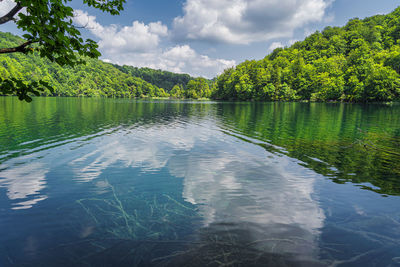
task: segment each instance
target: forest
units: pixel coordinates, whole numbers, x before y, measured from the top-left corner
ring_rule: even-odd
[[[72,67],[66,66],[62,67],[55,63],[41,57],[35,53],[24,54],[18,53],[12,54],[0,55],[0,79],[15,78],[27,82],[38,81],[42,80],[48,83],[54,91],[46,90],[41,94],[44,96],[75,96],[98,97],[151,97],[202,98],[211,96],[209,81],[203,78],[194,78],[186,74],[177,74],[165,71],[157,70],[146,68],[141,69],[128,66],[122,66],[114,65],[95,59],[85,58],[86,63]],[[23,41],[18,37],[9,33],[4,33],[0,32],[0,47],[11,47],[19,44]]]
[[[50,96],[127,97],[165,97],[198,99],[209,98],[220,100],[261,101],[332,101],[355,102],[378,102],[395,101],[400,99],[400,7],[388,15],[378,15],[361,20],[357,18],[352,19],[343,27],[327,27],[321,32],[317,31],[309,36],[303,41],[299,41],[287,48],[278,48],[261,60],[248,60],[233,68],[229,68],[213,80],[192,77],[186,74],[178,74],[166,71],[109,64],[97,59],[86,59],[86,64],[73,67],[63,67],[42,58],[37,53],[0,55],[0,79],[15,78],[28,82],[44,80],[52,87],[54,91],[46,90],[41,95]],[[9,47],[21,44],[21,39],[15,35],[0,32],[0,47]]]
[[[186,86],[189,81],[194,79],[190,75],[186,74],[179,74],[161,70],[157,70],[149,68],[139,68],[126,65],[121,66],[113,63],[113,66],[124,73],[128,74],[134,77],[138,77],[152,84],[164,89],[169,92],[175,85],[182,85],[186,90]]]
[[[363,20],[356,18],[352,19],[343,27],[327,27],[321,32],[317,31],[309,36],[303,41],[296,42],[292,46],[285,48],[278,48],[261,60],[246,61],[233,68],[227,69],[217,79],[213,94],[213,98],[225,100],[292,101],[310,100],[315,101],[377,102],[399,100],[400,92],[400,7],[388,15],[379,15],[367,18]]]

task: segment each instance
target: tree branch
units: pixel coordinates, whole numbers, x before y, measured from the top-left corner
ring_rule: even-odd
[[[0,54],[11,53],[21,52],[24,53],[28,51],[27,45],[28,46],[35,42],[31,41],[28,41],[17,47],[11,48],[0,48]]]
[[[15,15],[23,8],[20,4],[21,3],[17,3],[15,7],[11,10],[10,10],[8,14],[7,14],[2,17],[0,17],[0,25],[10,21],[13,20]]]

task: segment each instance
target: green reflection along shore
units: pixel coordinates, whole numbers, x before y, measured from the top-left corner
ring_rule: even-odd
[[[227,133],[257,144],[274,153],[283,153],[302,162],[301,164],[339,183],[353,182],[364,189],[372,190],[383,195],[400,195],[400,115],[400,105],[377,105],[302,103],[228,103],[173,101],[144,101],[72,98],[37,98],[32,104],[23,103],[12,97],[1,97],[0,118],[0,163],[17,156],[30,153],[36,149],[44,149],[52,144],[56,146],[83,136],[94,136],[101,131],[107,131],[127,126],[144,127],[156,124],[166,124],[173,123],[176,117],[185,120],[198,120],[206,118],[216,121],[217,125]]]

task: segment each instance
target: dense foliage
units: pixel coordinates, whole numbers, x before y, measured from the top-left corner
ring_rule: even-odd
[[[148,82],[161,88],[164,88],[167,93],[176,85],[182,85],[186,90],[186,86],[189,81],[193,79],[190,75],[186,74],[179,74],[161,70],[156,70],[148,68],[139,68],[125,65],[123,66],[115,65],[113,66],[125,73],[135,77],[138,77]]]
[[[48,59],[44,59],[34,53],[26,55],[22,54],[16,54],[0,55],[0,76],[4,79],[15,79],[29,83],[43,81],[47,82],[53,89],[52,91],[45,89],[40,95],[63,96],[94,96],[117,97],[140,97],[144,96],[157,97],[161,97],[168,96],[163,89],[153,85],[139,78],[131,76],[121,72],[110,64],[101,61],[96,59],[86,59],[86,64],[78,65],[74,67],[66,66],[62,67],[58,64],[50,62]],[[8,33],[0,33],[0,46],[3,47],[17,42],[20,38]]]
[[[14,54],[0,55],[0,78],[7,80],[14,80],[26,84],[42,84],[49,86],[38,95],[51,96],[91,96],[114,97],[161,97],[188,98],[208,98],[211,96],[210,81],[203,78],[193,78],[186,74],[179,74],[146,68],[140,69],[128,66],[122,66],[114,65],[95,59],[85,58],[86,63],[78,65],[74,67],[68,66],[61,66],[46,59],[41,58],[37,53],[25,54],[16,53]],[[0,47],[12,46],[21,41],[20,38],[9,33],[0,33]],[[168,86],[166,91],[157,85],[164,85]],[[12,90],[8,92],[3,90],[3,94],[13,94]],[[147,81],[141,78],[147,78]]]
[[[98,60],[89,59],[86,65],[61,67],[46,58],[41,58],[39,53],[22,54],[18,53],[0,56],[0,77],[12,82],[2,85],[2,94],[13,94],[13,86],[19,82],[19,87],[24,87],[27,95],[32,85],[44,87],[42,95],[124,97],[141,97],[145,96],[156,97],[193,98],[210,98],[228,100],[287,101],[299,100],[366,102],[400,100],[400,7],[389,15],[379,15],[362,20],[354,18],[343,27],[327,27],[321,32],[316,32],[300,42],[295,43],[291,47],[275,49],[271,54],[258,61],[246,61],[235,68],[226,69],[214,82],[201,78],[195,79],[186,74],[177,74],[165,71],[108,64]],[[22,39],[13,35],[0,33],[0,47],[11,47],[21,43]]]
[[[217,78],[214,95],[218,99],[255,100],[280,100],[349,101],[359,102],[400,100],[400,7],[389,15],[379,15],[361,20],[356,18],[351,20],[343,27],[327,27],[321,32],[316,32],[308,37],[304,41],[298,42],[290,47],[276,49],[262,60],[258,61],[247,61],[234,68],[227,69],[224,73]]]
[[[176,98],[188,98],[193,99],[206,98],[210,98],[212,95],[212,87],[213,81],[202,78],[194,78],[187,74],[183,74],[173,73],[168,71],[156,70],[148,68],[140,68],[124,65],[125,66],[113,65],[115,67],[125,73],[130,75],[134,77],[138,77],[152,84],[164,89],[171,97]]]
[[[81,36],[79,29],[73,23],[74,9],[67,4],[72,0],[46,0],[42,1],[32,0],[15,0],[15,5],[11,10],[6,10],[6,14],[0,18],[0,25],[11,21],[15,22],[16,26],[24,32],[23,39],[18,40],[19,42],[4,47],[0,47],[0,54],[19,53],[27,54],[35,51],[37,55],[63,66],[65,65],[72,66],[83,63],[86,57],[93,58],[98,58],[100,54],[97,43],[90,39],[84,40]],[[50,90],[54,89],[49,84],[44,81],[30,83],[26,81],[17,78],[7,79],[3,76],[0,76],[0,92],[7,94],[12,93],[17,94],[21,100],[31,101],[30,93],[38,95],[45,89]],[[107,1],[85,0],[82,2],[86,5],[117,16],[123,8],[124,0],[111,0]]]

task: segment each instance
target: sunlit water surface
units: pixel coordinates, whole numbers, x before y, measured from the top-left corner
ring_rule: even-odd
[[[370,105],[287,103],[233,103],[53,98],[36,98],[31,104],[21,103],[16,98],[2,97],[0,101],[0,266],[386,266],[400,266],[400,105]]]

